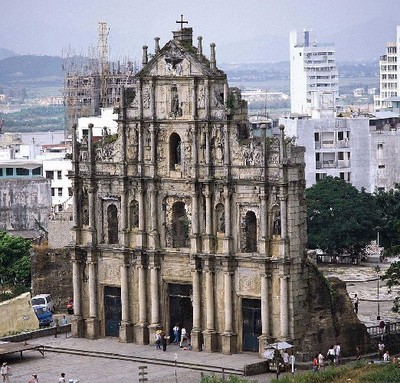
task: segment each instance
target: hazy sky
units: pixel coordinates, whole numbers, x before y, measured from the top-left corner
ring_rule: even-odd
[[[215,41],[217,45],[252,39],[258,36],[267,35],[289,38],[289,30],[309,27],[317,31],[318,36],[323,37],[378,17],[400,18],[400,0],[231,0],[1,0],[0,47],[10,49],[20,54],[59,55],[70,45],[76,53],[86,53],[89,46],[96,47],[98,39],[98,22],[103,18],[110,28],[109,41],[110,58],[126,56],[141,57],[141,45],[148,45],[153,52],[154,36],[160,36],[161,46],[172,38],[171,31],[180,28],[175,22],[182,14],[194,31],[195,42],[198,35],[203,35],[204,47]],[[393,40],[395,37],[395,25],[393,25]],[[372,23],[369,32],[374,33]]]

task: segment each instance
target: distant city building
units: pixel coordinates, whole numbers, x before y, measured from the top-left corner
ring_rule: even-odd
[[[395,113],[377,113],[374,118],[364,117],[334,118],[326,119],[298,118],[281,118],[279,123],[284,125],[287,135],[295,138],[298,145],[306,147],[305,158],[306,165],[305,170],[306,186],[311,187],[319,180],[328,176],[337,177],[350,182],[359,190],[365,188],[369,193],[378,190],[387,191],[393,188],[395,183],[400,182],[400,163],[397,159],[400,151],[400,118]]]
[[[400,79],[400,69],[398,63],[400,63],[400,26],[397,26],[397,34],[395,42],[386,42],[386,53],[380,57],[379,63],[380,75],[380,89],[379,94],[374,97],[374,106],[376,111],[388,109],[392,108],[392,100],[388,99],[394,97],[399,97]]]
[[[77,139],[81,140],[88,135],[88,128],[89,124],[93,124],[93,137],[102,137],[106,135],[111,135],[117,133],[118,125],[117,121],[118,117],[118,113],[116,113],[112,107],[110,108],[101,108],[101,115],[99,116],[82,117],[78,119]]]
[[[313,31],[306,29],[302,34],[298,34],[297,31],[292,31],[290,35],[290,82],[291,112],[304,115],[311,115],[313,108],[335,109],[335,101],[338,96],[338,70],[336,64],[335,49],[335,45],[331,43],[317,43]]]

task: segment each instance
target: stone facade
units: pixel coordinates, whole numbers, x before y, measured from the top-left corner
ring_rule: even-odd
[[[75,310],[72,331],[74,336],[93,338],[116,335],[123,342],[152,343],[156,329],[163,327],[168,333],[178,321],[190,331],[193,349],[230,354],[242,351],[262,351],[266,341],[289,340],[299,346],[307,324],[307,285],[305,281],[306,208],[304,196],[304,148],[294,146],[285,138],[282,126],[280,138],[253,137],[250,132],[246,104],[237,88],[229,88],[226,75],[216,67],[215,45],[211,44],[210,60],[203,55],[201,36],[193,47],[191,27],[174,32],[174,38],[161,49],[156,38],[154,57],[148,60],[147,47],[143,47],[143,68],[135,76],[135,84],[126,87],[119,111],[118,134],[94,143],[91,124],[87,139],[78,142],[74,128],[73,149],[74,228],[76,243],[69,247],[72,263]]]

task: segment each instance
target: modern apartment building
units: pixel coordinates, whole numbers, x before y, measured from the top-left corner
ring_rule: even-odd
[[[331,43],[317,43],[314,32],[307,29],[300,34],[296,31],[292,31],[290,35],[290,81],[291,103],[291,112],[304,115],[311,115],[312,109],[316,100],[321,101],[324,109],[334,109],[335,105],[335,101],[338,96],[338,70],[336,65],[335,50],[335,45]]]
[[[295,137],[297,145],[306,147],[305,158],[305,170],[306,186],[310,187],[319,180],[328,176],[338,177],[350,182],[359,190],[363,188],[370,192],[377,190],[387,191],[394,187],[394,183],[400,183],[400,161],[396,161],[400,148],[400,118],[394,113],[376,113],[375,118],[361,117],[319,119],[305,118],[281,118],[279,123],[285,126],[285,133],[289,136]]]
[[[380,57],[379,63],[380,73],[380,93],[374,97],[374,106],[376,111],[388,109],[392,108],[392,102],[399,96],[400,82],[400,69],[398,63],[400,63],[400,26],[397,26],[396,42],[386,42],[386,53]]]

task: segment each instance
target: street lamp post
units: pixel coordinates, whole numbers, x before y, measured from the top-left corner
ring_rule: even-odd
[[[381,319],[380,314],[380,278],[379,273],[381,269],[379,265],[376,265],[375,270],[377,274],[378,278],[377,279],[377,306],[378,304],[377,311],[378,309],[377,316],[377,320],[379,320]]]

